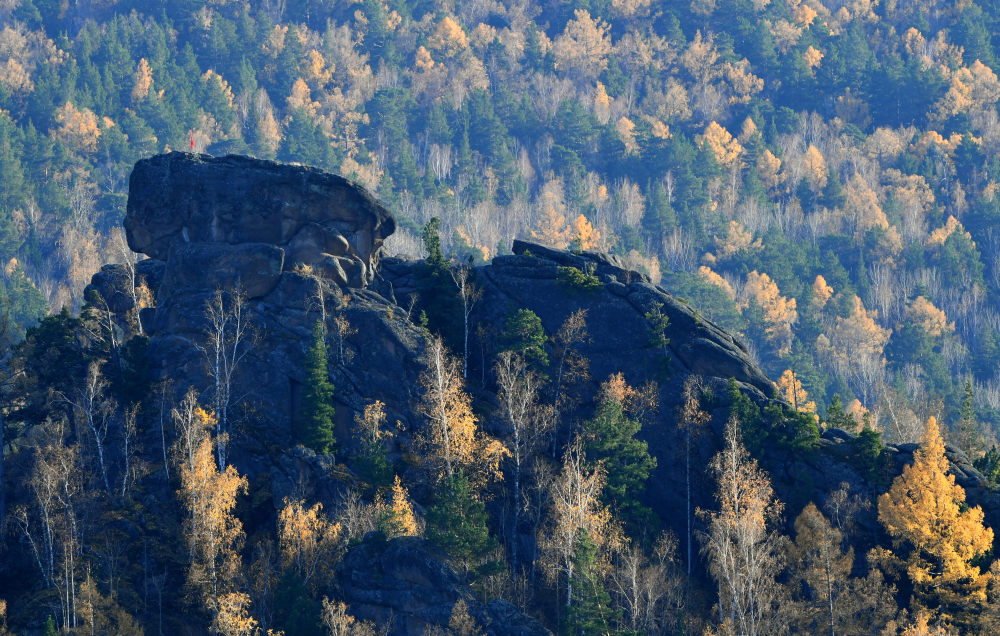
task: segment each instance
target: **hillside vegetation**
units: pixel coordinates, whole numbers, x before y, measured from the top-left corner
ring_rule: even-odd
[[[373,529],[388,537],[426,532],[482,597],[503,596],[565,633],[604,633],[605,627],[662,634],[700,630],[731,607],[718,629],[760,634],[784,624],[849,632],[859,624],[914,631],[932,625],[989,633],[999,578],[987,557],[994,535],[944,475],[944,440],[967,455],[994,487],[1000,475],[1000,260],[999,61],[1000,5],[994,2],[805,1],[475,0],[453,2],[238,0],[0,0],[0,253],[8,343],[29,336],[12,351],[5,421],[34,455],[18,464],[34,490],[10,512],[7,536],[29,556],[15,570],[34,582],[18,595],[17,626],[86,629],[74,595],[86,595],[121,632],[156,625],[151,590],[168,579],[140,568],[146,544],[120,528],[146,513],[134,507],[130,489],[160,469],[173,475],[163,492],[181,492],[170,521],[147,532],[163,541],[159,561],[187,582],[183,595],[167,593],[168,608],[190,610],[220,634],[273,625],[298,634],[287,616],[261,614],[256,603],[274,600],[238,576],[243,561],[272,568],[258,579],[308,605],[309,616],[351,617],[324,596],[332,573],[304,573]],[[675,538],[638,537],[647,509],[624,495],[640,487],[656,464],[634,438],[642,428],[641,390],[610,379],[590,410],[589,448],[553,449],[542,523],[565,542],[540,546],[546,572],[519,569],[483,492],[511,476],[500,455],[489,475],[467,475],[447,463],[447,480],[417,483],[418,520],[379,445],[381,420],[368,423],[371,471],[361,525],[349,531],[301,501],[283,509],[281,531],[309,535],[309,564],[286,535],[269,556],[248,553],[234,508],[253,487],[225,461],[212,462],[214,415],[192,399],[149,411],[155,392],[129,379],[144,355],[141,325],[102,311],[82,290],[104,262],[133,262],[121,232],[131,167],[138,159],[169,150],[242,154],[318,166],[361,182],[392,210],[400,227],[386,245],[391,254],[428,258],[428,290],[452,289],[453,263],[485,263],[523,238],[562,249],[611,252],[743,340],[789,404],[803,415],[763,414],[734,390],[728,408],[744,422],[743,438],[731,430],[709,471],[719,485],[717,509],[699,516],[706,593],[693,599],[678,592],[693,559],[674,556]],[[792,420],[810,448],[819,427],[858,431],[870,484],[888,494],[868,504],[881,546],[856,558],[849,550],[851,526],[806,506],[786,544],[768,477],[744,450],[763,456],[752,423]],[[504,332],[525,359],[506,361],[517,378],[553,379],[547,353],[568,345],[522,314]],[[147,421],[159,412],[162,460],[134,469],[129,427]],[[727,532],[753,536],[757,588],[736,590],[742,565],[726,565]],[[884,465],[881,443],[922,443],[913,467],[893,484]],[[323,451],[332,449],[327,386],[312,386],[308,398]],[[574,487],[605,493],[582,508],[560,510],[553,502]],[[673,582],[666,596],[637,601],[640,577]],[[907,501],[915,490],[938,493],[939,518]],[[722,409],[722,397],[691,390],[690,425],[699,420],[698,399]],[[162,420],[189,435],[171,459]],[[583,293],[600,282],[568,267],[566,283]],[[667,351],[663,317],[650,313],[651,342]],[[320,379],[325,359],[318,329],[311,375]],[[459,388],[453,397],[472,427],[472,399]],[[495,447],[473,427],[467,454]],[[105,468],[102,445],[110,425],[116,463]],[[409,316],[438,332],[434,306]],[[470,536],[445,536],[456,516],[468,521]],[[484,352],[478,392],[494,388]],[[748,487],[743,503],[724,499],[734,482]],[[823,510],[835,518],[850,499],[846,491]],[[834,608],[834,597],[874,603],[862,606]],[[730,511],[753,505],[755,526]],[[820,589],[819,570],[843,586]],[[101,414],[105,389],[117,400]],[[114,573],[124,552],[131,570]]]

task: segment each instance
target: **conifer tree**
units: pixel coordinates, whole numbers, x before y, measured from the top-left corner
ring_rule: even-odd
[[[503,332],[501,338],[504,344],[504,350],[514,351],[520,353],[528,360],[540,366],[547,366],[549,361],[545,346],[547,339],[540,317],[529,309],[521,308],[506,319]]]
[[[333,419],[334,415],[333,396],[334,388],[329,379],[327,367],[327,354],[323,326],[317,321],[313,329],[313,341],[307,354],[305,363],[306,377],[306,386],[302,401],[302,407],[299,415],[297,437],[299,442],[320,454],[334,451],[335,443],[333,435]]]
[[[613,633],[611,626],[617,619],[620,612],[613,609],[611,605],[611,598],[598,577],[596,562],[597,547],[586,528],[580,528],[573,554],[573,571],[571,588],[571,599],[566,619],[561,626],[560,636],[603,636]]]
[[[638,501],[638,497],[644,490],[650,474],[657,464],[657,459],[649,454],[647,442],[635,439],[642,427],[640,422],[627,416],[622,403],[607,396],[601,401],[593,418],[583,424],[587,437],[586,450],[587,456],[592,462],[603,461],[607,471],[607,483],[603,492],[603,497],[607,504],[629,522],[639,526],[654,519],[652,510]]]
[[[949,622],[958,627],[971,625],[986,599],[991,574],[980,570],[973,562],[992,547],[993,530],[983,525],[984,514],[980,506],[968,507],[965,503],[965,490],[955,483],[955,475],[947,475],[949,464],[936,418],[930,417],[921,444],[914,454],[914,460],[894,481],[889,491],[878,499],[879,519],[893,540],[894,557],[904,568],[913,587],[911,610],[924,609],[936,614],[939,621]]]
[[[445,551],[462,569],[465,576],[474,580],[493,571],[499,564],[490,558],[497,547],[496,539],[490,535],[485,506],[474,494],[465,475],[460,470],[443,479],[438,484],[432,506],[427,509],[427,537]]]

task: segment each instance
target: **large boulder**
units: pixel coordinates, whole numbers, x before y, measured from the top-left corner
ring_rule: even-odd
[[[382,241],[395,230],[393,216],[363,188],[340,177],[314,168],[287,165],[235,155],[216,157],[174,152],[139,161],[131,173],[125,227],[130,248],[159,260],[169,260],[172,251],[192,243],[215,243],[233,246],[250,243],[268,244],[284,249],[288,267],[298,263],[351,270],[344,282],[359,287],[369,282]]]

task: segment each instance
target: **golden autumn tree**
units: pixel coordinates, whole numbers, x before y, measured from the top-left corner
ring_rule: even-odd
[[[801,381],[797,378],[792,370],[786,369],[774,384],[779,396],[792,405],[795,410],[806,413],[816,413],[816,406],[815,402],[808,399],[808,394],[802,386]]]
[[[611,38],[608,33],[609,26],[599,19],[593,19],[588,11],[579,9],[574,12],[574,18],[567,23],[563,32],[553,42],[552,51],[556,59],[557,68],[567,71],[575,78],[586,80],[596,78],[607,66],[607,56],[612,50]]]
[[[955,329],[955,322],[948,322],[946,314],[923,296],[918,296],[906,310],[906,317],[911,323],[921,325],[928,334],[934,337],[953,333]]]
[[[391,536],[414,536],[419,534],[419,528],[410,498],[408,489],[403,484],[397,474],[391,492],[391,496],[388,506],[388,511],[392,518],[393,531]]]
[[[214,441],[211,432],[215,425],[215,417],[198,405],[195,393],[192,389],[172,413],[178,432],[178,439],[174,447],[175,466],[180,477],[181,487],[178,493],[187,513],[183,528],[188,541],[190,563],[187,584],[202,595],[209,607],[214,610],[218,607],[222,595],[228,592],[239,571],[241,561],[239,553],[244,535],[241,521],[233,514],[238,494],[246,491],[248,484],[246,477],[240,475],[232,465],[220,472],[213,453]]]
[[[877,312],[866,310],[859,296],[854,296],[851,313],[847,318],[837,317],[828,342],[819,342],[826,337],[821,335],[817,342],[818,350],[829,357],[835,369],[846,377],[865,405],[870,404],[876,387],[883,377],[886,362],[884,350],[892,333],[891,329],[883,328],[876,322]]]
[[[729,167],[738,161],[743,151],[742,145],[723,127],[712,120],[699,138],[700,143],[708,147],[719,164],[724,167]]]
[[[970,627],[987,599],[987,587],[991,579],[991,572],[984,572],[972,562],[991,548],[994,532],[983,524],[984,515],[980,506],[968,507],[965,503],[965,490],[955,483],[955,476],[948,474],[949,462],[945,455],[945,447],[936,419],[930,417],[920,446],[914,453],[914,459],[893,482],[889,491],[878,498],[878,518],[893,540],[894,560],[902,565],[913,587],[911,609],[924,609],[934,614],[939,622]]]
[[[152,70],[149,64],[145,58],[141,58],[133,76],[133,88],[131,93],[131,97],[133,104],[140,102],[149,94],[153,81]]]
[[[573,225],[574,239],[579,245],[580,249],[587,250],[593,250],[599,248],[601,241],[601,234],[582,213],[576,219]]]
[[[766,337],[771,344],[776,347],[779,357],[787,354],[791,349],[791,344],[793,336],[791,326],[798,318],[796,307],[798,302],[793,298],[787,298],[781,295],[776,283],[765,273],[760,273],[755,270],[747,274],[743,293],[758,304],[762,310]]]
[[[711,460],[710,469],[716,480],[715,498],[719,509],[714,511],[700,510],[698,514],[705,522],[707,530],[698,534],[702,544],[702,553],[707,557],[709,570],[718,587],[719,614],[723,633],[754,635],[769,633],[780,624],[776,606],[780,589],[775,577],[781,569],[786,539],[775,530],[784,505],[776,498],[769,478],[747,451],[741,440],[740,422],[733,417],[726,424],[724,448]]]
[[[282,564],[285,569],[295,571],[302,583],[319,587],[325,585],[335,563],[342,539],[341,525],[330,520],[322,511],[322,503],[316,503],[310,508],[305,508],[303,500],[286,501],[278,517],[278,530]]]
[[[476,485],[501,477],[500,464],[507,452],[501,444],[483,433],[472,410],[471,397],[465,392],[460,362],[448,352],[440,337],[432,337],[423,357],[424,370],[420,377],[423,395],[417,409],[425,418],[428,425],[421,440],[427,452],[426,459],[435,474],[451,478],[460,470]]]
[[[827,302],[832,296],[834,291],[823,276],[818,274],[813,283],[812,288],[813,294],[811,302],[815,310],[822,310],[825,306]]]
[[[321,619],[328,635],[331,636],[376,636],[375,624],[370,621],[358,621],[355,617],[348,613],[349,608],[346,604],[324,597],[322,603]]]

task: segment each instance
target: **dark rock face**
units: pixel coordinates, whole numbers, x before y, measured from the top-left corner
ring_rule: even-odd
[[[309,264],[335,284],[326,304],[331,334],[336,317],[351,326],[344,338],[330,337],[330,365],[337,403],[337,441],[350,454],[353,417],[376,399],[385,402],[388,422],[400,424],[391,455],[396,461],[413,449],[413,434],[424,426],[416,411],[421,360],[427,335],[400,306],[420,287],[420,263],[380,258],[381,241],[394,230],[394,220],[368,193],[338,177],[315,170],[238,157],[215,158],[175,153],[138,162],[132,176],[126,224],[130,246],[151,256],[137,268],[155,294],[156,306],[141,315],[150,337],[148,353],[155,375],[172,379],[179,394],[193,386],[209,401],[212,387],[203,351],[209,325],[204,309],[216,291],[243,287],[256,337],[234,377],[230,456],[241,472],[267,484],[276,507],[292,492],[332,505],[355,478],[340,463],[294,446],[291,433],[305,380],[303,362],[319,312],[310,304],[317,282],[294,271],[296,263]],[[691,448],[693,506],[711,506],[713,485],[704,468],[719,446],[728,408],[724,398],[730,378],[762,407],[775,399],[774,388],[740,342],[663,289],[606,254],[563,252],[516,240],[511,253],[475,269],[474,280],[483,293],[471,320],[491,334],[482,348],[471,342],[469,391],[474,392],[483,425],[497,436],[507,435],[488,416],[495,396],[490,384],[491,344],[512,312],[525,307],[538,315],[547,333],[553,334],[573,311],[586,308],[590,341],[580,344],[580,353],[590,361],[590,378],[579,391],[584,403],[565,417],[567,430],[592,415],[599,382],[620,371],[634,387],[654,378],[659,384],[659,409],[640,433],[659,462],[646,493],[647,504],[683,538],[686,497],[684,437],[676,422],[685,378],[698,374],[715,397],[710,428]],[[392,634],[419,633],[426,624],[445,625],[455,600],[466,598],[479,624],[490,634],[542,634],[542,627],[506,603],[476,604],[440,555],[420,539],[404,538],[387,542],[366,541],[350,550],[338,570],[336,593],[360,619],[393,619]],[[852,436],[842,431],[825,431],[817,451],[800,455],[769,448],[762,460],[791,519],[808,500],[820,502],[843,481],[862,496],[872,497],[880,486],[867,483],[851,462]],[[989,522],[1000,522],[1000,498],[961,454],[948,449],[957,482],[968,490],[970,504],[984,504]],[[124,273],[121,266],[107,266],[94,276],[90,287],[104,297],[112,311],[125,314],[131,307],[131,297],[121,292]],[[669,319],[667,360],[659,348],[651,346],[647,312],[658,306]],[[592,292],[572,287],[559,275],[566,266],[593,273],[601,285]],[[912,460],[913,447],[888,447],[890,479]],[[873,538],[880,531],[872,509],[858,516]]]
[[[279,274],[281,263],[314,265],[346,285],[360,287],[370,283],[381,241],[395,230],[394,218],[367,191],[338,176],[311,168],[291,166],[233,155],[220,158],[182,153],[170,153],[139,161],[132,171],[125,229],[131,249],[160,260],[181,259],[194,271],[206,266],[224,270],[244,254],[229,253],[220,246],[268,245],[280,250],[281,256],[259,254],[272,261],[277,258]],[[243,272],[254,282],[245,282],[248,289],[258,284],[266,286],[273,266],[260,273],[264,277],[257,282],[254,272]],[[201,253],[197,244],[216,244],[213,254]],[[202,260],[186,261],[192,249],[199,252]]]
[[[424,540],[416,537],[402,537],[388,541],[370,538],[349,550],[337,567],[335,597],[347,603],[356,618],[375,621],[380,626],[387,625],[391,635],[421,634],[430,625],[448,625],[451,610],[458,599],[465,599],[470,614],[485,633],[491,636],[543,636],[550,633],[542,625],[505,601],[493,601],[484,605],[473,599],[454,570],[442,563],[444,556]]]

